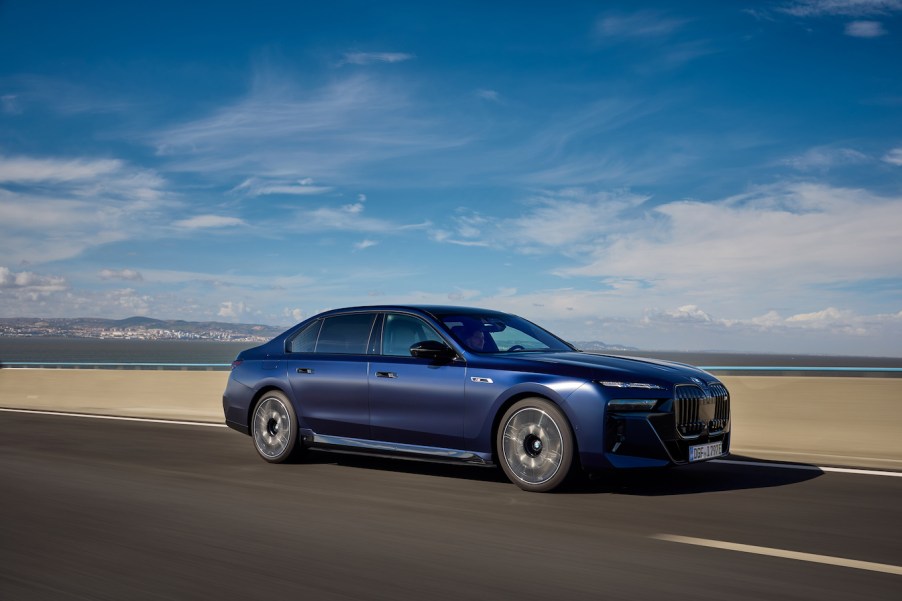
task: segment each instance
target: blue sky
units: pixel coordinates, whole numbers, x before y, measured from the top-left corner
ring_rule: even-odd
[[[902,0],[496,3],[285,2],[50,2],[5,0],[0,9],[0,316],[132,316],[289,324],[324,309],[348,305],[405,302],[474,305],[517,312],[572,340],[599,340],[651,349],[700,349],[902,356]]]

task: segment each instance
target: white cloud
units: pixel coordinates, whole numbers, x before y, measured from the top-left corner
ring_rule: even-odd
[[[476,96],[485,100],[493,102],[500,102],[500,95],[498,91],[487,89],[480,89],[476,91]]]
[[[377,245],[379,243],[370,239],[366,239],[354,244],[354,248],[358,250],[363,250]]]
[[[519,217],[494,218],[475,213],[461,213],[443,228],[430,232],[434,241],[472,246],[486,245],[522,254],[540,253],[566,261],[552,272],[564,278],[577,278],[583,288],[588,277],[592,291],[556,292],[587,319],[603,308],[609,314],[624,316],[679,300],[680,307],[705,305],[714,311],[738,316],[754,315],[763,306],[790,308],[807,306],[813,294],[822,298],[824,285],[851,291],[862,282],[902,279],[902,267],[893,249],[902,249],[902,196],[883,197],[865,191],[799,182],[791,182],[753,189],[745,194],[713,202],[685,200],[654,205],[651,198],[632,194],[593,194],[576,188],[535,198]],[[690,310],[668,316],[686,318]]]
[[[596,34],[601,40],[638,38],[651,38],[667,36],[681,27],[685,24],[685,20],[671,18],[654,11],[641,11],[631,14],[608,14],[601,17],[596,24]]]
[[[885,15],[902,10],[902,0],[796,0],[781,7],[777,10],[796,16],[805,17],[834,16],[857,17],[880,15]]]
[[[339,64],[341,65],[345,64],[366,65],[376,63],[395,63],[407,61],[415,58],[413,54],[394,52],[350,52],[344,54],[342,59]]]
[[[249,309],[244,302],[225,301],[221,303],[217,315],[220,317],[230,319],[236,319],[248,313]]]
[[[670,310],[661,312],[647,313],[643,318],[642,323],[648,324],[654,321],[669,321],[685,323],[710,323],[714,321],[710,315],[695,305],[684,305],[675,310]]]
[[[305,231],[320,231],[331,230],[373,233],[381,233],[428,228],[429,223],[409,224],[401,224],[385,219],[368,217],[364,215],[365,205],[363,201],[337,207],[331,206],[325,206],[313,209],[305,209],[297,212],[297,222],[296,227]]]
[[[102,269],[99,274],[101,278],[105,280],[114,279],[133,281],[143,281],[143,277],[141,273],[135,270],[131,269],[111,270],[113,269]]]
[[[20,290],[28,293],[43,294],[65,290],[67,286],[65,278],[61,276],[52,275],[48,276],[26,271],[15,272],[4,266],[0,266],[0,289],[11,290]]]
[[[247,224],[241,219],[233,217],[214,215],[199,215],[189,218],[176,221],[172,224],[178,228],[191,229],[205,229],[242,226]]]
[[[883,158],[882,161],[898,166],[902,166],[902,147],[890,150]]]
[[[243,192],[249,196],[256,196],[277,194],[292,195],[318,195],[330,192],[333,188],[326,186],[314,186],[312,177],[293,181],[289,180],[249,178],[231,190]]]
[[[750,319],[738,318],[715,318],[695,306],[685,306],[676,310],[662,311],[647,311],[642,320],[642,325],[655,327],[670,324],[684,324],[726,333],[733,331],[754,331],[779,335],[799,335],[805,332],[828,332],[834,335],[864,337],[870,336],[877,337],[885,333],[887,328],[898,330],[902,329],[902,311],[894,314],[860,315],[851,310],[843,310],[833,307],[807,313],[795,314],[785,318],[775,311],[770,311],[764,315]]]
[[[751,193],[717,202],[682,201],[661,205],[644,217],[615,224],[620,231],[595,248],[592,260],[581,266],[561,268],[560,274],[599,277],[629,277],[656,282],[669,290],[703,288],[706,294],[749,295],[780,295],[804,287],[824,283],[849,282],[902,276],[902,270],[893,249],[902,248],[902,197],[878,197],[862,190],[835,188],[815,184],[793,183],[758,189]]]
[[[71,159],[20,157],[0,157],[0,255],[12,263],[25,261],[37,263],[74,257],[89,248],[148,234],[161,220],[162,209],[175,209],[179,204],[167,190],[167,183],[153,171],[134,167],[120,160],[108,159]]]
[[[7,267],[0,265],[0,305],[5,305],[5,311],[12,310],[15,306],[31,307],[37,302],[45,298],[58,294],[67,290],[69,286],[65,278],[57,275],[43,275],[27,271],[13,271]]]
[[[786,319],[786,323],[810,324],[819,325],[829,323],[834,323],[838,321],[846,320],[853,315],[850,311],[842,312],[835,308],[831,307],[820,311],[794,315]]]
[[[302,309],[298,308],[285,308],[283,311],[283,316],[290,318],[294,322],[299,322],[303,320],[305,315]]]
[[[4,114],[15,115],[21,114],[23,110],[20,105],[20,102],[17,95],[13,94],[8,94],[0,96],[0,109]]]
[[[555,193],[547,193],[531,198],[527,204],[532,208],[520,217],[495,218],[472,212],[459,212],[453,219],[454,232],[439,229],[432,232],[432,238],[436,241],[468,246],[485,246],[510,247],[524,253],[558,251],[568,254],[594,248],[600,241],[620,227],[619,219],[622,212],[632,209],[647,201],[648,197],[625,193],[592,193],[580,188],[568,188]]]
[[[28,157],[0,157],[0,183],[26,184],[31,183],[53,183],[92,180],[102,176],[108,176],[122,170],[124,165],[122,161],[105,159],[96,160],[78,159],[39,159]]]
[[[131,315],[146,315],[150,312],[151,304],[154,300],[152,296],[138,294],[134,289],[128,288],[110,291],[107,295],[107,300],[116,307],[118,311],[122,311],[126,314]]]
[[[834,148],[821,146],[813,148],[800,155],[784,160],[784,164],[801,171],[820,170],[827,170],[831,168],[846,165],[859,164],[870,160],[866,155],[856,150],[847,148]]]
[[[852,37],[867,38],[871,38],[880,37],[888,33],[880,22],[872,21],[852,21],[845,26],[845,34]]]
[[[261,67],[257,73],[251,90],[242,98],[228,103],[208,116],[167,129],[149,137],[160,156],[171,160],[169,167],[174,170],[200,172],[210,177],[232,180],[236,175],[258,178],[263,184],[291,185],[281,193],[307,193],[304,183],[295,184],[296,180],[313,177],[321,181],[338,181],[370,173],[373,167],[389,164],[397,168],[399,158],[460,146],[470,139],[459,130],[445,125],[412,99],[404,82],[382,80],[361,74],[340,78],[318,88],[296,83],[290,74]]]

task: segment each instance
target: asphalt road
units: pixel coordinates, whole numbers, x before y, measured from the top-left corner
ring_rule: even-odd
[[[556,495],[522,493],[493,469],[425,464],[319,453],[302,465],[272,466],[258,459],[247,436],[225,429],[0,412],[0,600],[51,599],[343,599],[561,599],[826,599],[902,599],[902,575],[672,542],[655,536],[676,535],[902,567],[902,478],[709,463],[652,474],[619,474],[598,482],[578,484]]]

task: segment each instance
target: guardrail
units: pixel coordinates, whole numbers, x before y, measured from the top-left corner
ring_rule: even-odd
[[[0,369],[5,368],[76,369],[144,369],[173,370],[226,370],[230,368],[231,363],[169,363],[147,362],[120,363],[108,362],[54,362],[32,361],[21,362],[11,361],[0,361]]]

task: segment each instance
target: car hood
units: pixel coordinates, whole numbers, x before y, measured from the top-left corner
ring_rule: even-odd
[[[558,373],[563,370],[572,375],[589,379],[605,379],[630,382],[639,381],[664,382],[672,384],[691,383],[691,378],[697,378],[707,382],[718,381],[714,376],[694,366],[668,361],[644,358],[616,356],[583,352],[559,352],[555,353],[523,353],[511,358],[525,367],[530,364],[534,370],[545,372],[552,371]]]

